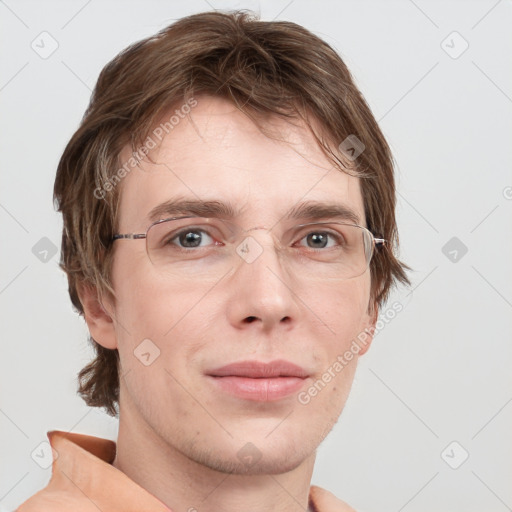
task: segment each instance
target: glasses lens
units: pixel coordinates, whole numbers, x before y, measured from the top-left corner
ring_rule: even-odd
[[[217,279],[228,271],[242,264],[252,264],[256,259],[249,258],[241,248],[248,243],[242,229],[232,223],[219,219],[188,217],[161,221],[154,224],[149,228],[146,240],[148,256],[159,272],[167,275],[206,279]],[[300,279],[317,279],[341,280],[356,277],[365,272],[372,257],[374,244],[372,234],[366,229],[358,226],[338,223],[315,223],[294,227],[286,233],[279,244],[281,259],[284,265],[289,267],[291,274]],[[260,245],[256,253],[259,257],[265,249]],[[259,245],[256,237],[252,235],[250,243]]]
[[[221,220],[195,217],[187,217],[160,221],[154,224],[149,228],[146,240],[148,256],[154,265],[163,272],[178,275],[185,273],[195,274],[213,272],[221,259],[225,259],[227,250],[225,246],[234,240],[236,230],[232,224]]]
[[[371,259],[373,251],[373,237],[369,231],[359,226],[336,223],[320,223],[300,226],[296,232],[292,235],[292,239],[296,240],[296,244],[287,244],[287,251],[293,254],[292,260],[297,272],[301,272],[317,279],[342,280],[359,276],[365,272]]]

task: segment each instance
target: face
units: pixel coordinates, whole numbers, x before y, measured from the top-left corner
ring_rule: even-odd
[[[289,266],[274,249],[274,239],[289,226],[316,221],[307,217],[292,221],[282,221],[288,212],[303,202],[332,203],[352,209],[365,224],[359,180],[334,168],[302,125],[295,125],[273,118],[269,126],[287,142],[273,140],[262,134],[256,126],[230,103],[217,98],[200,97],[189,118],[183,118],[150,154],[154,163],[144,162],[122,180],[119,233],[145,233],[151,222],[148,214],[156,207],[173,199],[230,203],[238,213],[232,220],[245,229],[262,252],[250,263],[241,258],[221,275],[196,277],[189,273],[163,274],[148,257],[145,240],[116,240],[112,276],[117,301],[107,306],[113,317],[113,342],[120,352],[121,420],[129,421],[147,436],[194,461],[218,470],[245,474],[280,473],[296,467],[311,456],[338,419],[346,401],[357,364],[357,354],[342,365],[340,359],[356,337],[376,320],[369,317],[370,275],[368,270],[358,277],[340,282],[301,274]],[[250,371],[262,370],[255,363],[269,363],[280,360],[302,368],[302,376],[259,378],[244,375],[217,375],[214,371],[231,363],[250,361]],[[131,155],[128,149],[120,156],[126,162]],[[202,265],[200,258],[193,264]]]

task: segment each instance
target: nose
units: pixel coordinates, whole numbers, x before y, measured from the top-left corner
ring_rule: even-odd
[[[237,328],[242,329],[246,328],[257,329],[267,333],[276,328],[291,328],[297,320],[299,313],[297,293],[295,280],[284,266],[278,251],[276,248],[277,244],[272,234],[265,229],[257,233],[252,229],[236,248],[235,263],[235,270],[228,284],[230,288],[227,312],[230,323]]]

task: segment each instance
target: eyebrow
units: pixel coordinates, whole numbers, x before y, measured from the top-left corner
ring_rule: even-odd
[[[214,200],[210,200],[204,201],[198,200],[180,199],[179,198],[169,200],[154,207],[149,213],[148,218],[152,222],[169,217],[183,215],[187,215],[203,217],[223,217],[234,218],[240,213],[231,203]]]
[[[203,201],[199,200],[181,199],[178,198],[169,200],[156,206],[149,212],[148,217],[151,222],[170,217],[186,215],[205,217],[215,217],[233,219],[241,215],[243,210],[236,207],[231,203],[218,200],[209,200]],[[285,214],[284,220],[324,220],[328,219],[349,221],[355,224],[360,224],[361,220],[359,216],[354,210],[347,206],[340,203],[313,201],[303,201],[292,208]]]
[[[318,220],[328,219],[345,220],[350,221],[356,224],[360,224],[360,219],[358,214],[351,208],[345,205],[338,203],[311,201],[302,202],[293,207],[286,215],[284,219],[288,219],[307,220],[305,219]]]

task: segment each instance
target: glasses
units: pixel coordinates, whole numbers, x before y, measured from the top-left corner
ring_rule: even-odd
[[[205,218],[193,216],[185,216],[159,220],[150,225],[145,234],[114,234],[113,240],[130,240],[145,239],[147,254],[155,269],[164,276],[197,279],[217,278],[243,263],[250,264],[257,260],[265,249],[263,245],[247,233],[260,229],[271,231],[265,228],[254,228],[247,230],[230,221],[218,218]],[[366,227],[336,222],[315,222],[293,226],[278,237],[273,231],[274,244],[272,248],[280,256],[280,260],[293,276],[312,279],[346,280],[362,275],[368,268],[376,247],[384,245],[387,240],[376,238]]]

